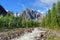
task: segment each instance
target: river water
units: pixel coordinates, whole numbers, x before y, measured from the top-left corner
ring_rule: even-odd
[[[47,31],[40,30],[37,28],[35,28],[31,33],[29,32],[30,33],[26,32],[21,36],[11,40],[37,40],[37,38],[35,37],[40,36],[40,33],[45,32]]]

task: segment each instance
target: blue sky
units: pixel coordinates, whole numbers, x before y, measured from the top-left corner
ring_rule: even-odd
[[[15,14],[16,12],[20,13],[26,9],[27,8],[31,8],[35,10],[37,10],[43,13],[44,15],[47,11],[49,7],[51,10],[51,7],[53,3],[57,3],[58,0],[0,0],[0,5],[1,5],[6,9],[4,10],[9,10],[14,12]]]

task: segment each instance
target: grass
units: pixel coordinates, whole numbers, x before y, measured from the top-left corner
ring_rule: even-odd
[[[60,32],[60,27],[50,28],[52,27],[39,27],[44,29],[53,30],[59,32]]]
[[[16,30],[27,29],[25,28],[0,28],[0,32],[6,32],[12,30]]]
[[[58,37],[54,35],[49,35],[46,40],[60,40],[60,37]]]
[[[43,27],[34,27],[36,28],[40,28],[48,30],[57,31],[55,32],[60,32],[60,28],[55,28]],[[27,28],[15,28],[11,29],[5,28],[0,28],[0,32],[5,32],[6,31],[13,30],[24,29],[29,29]]]

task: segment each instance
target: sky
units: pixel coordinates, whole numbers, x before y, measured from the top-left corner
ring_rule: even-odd
[[[48,9],[51,9],[53,3],[57,3],[59,1],[57,0],[0,0],[0,5],[2,5],[5,9],[6,10],[13,11],[15,13],[20,13],[26,9],[29,8],[31,8],[35,10],[39,11],[45,15]]]

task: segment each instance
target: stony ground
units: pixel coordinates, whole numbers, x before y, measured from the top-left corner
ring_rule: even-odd
[[[35,28],[31,28],[29,29],[21,29],[15,30],[11,30],[4,32],[0,32],[0,40],[9,40],[13,38],[15,38],[21,35],[22,33],[26,32],[30,32]],[[48,29],[44,28],[38,28],[42,30],[46,30],[48,32],[47,37],[47,39],[45,40],[60,40],[60,32],[58,31]]]
[[[60,40],[60,30],[56,31],[58,30],[54,30],[47,28],[40,28],[44,30],[49,30],[50,31],[49,35],[48,35],[46,40]]]

